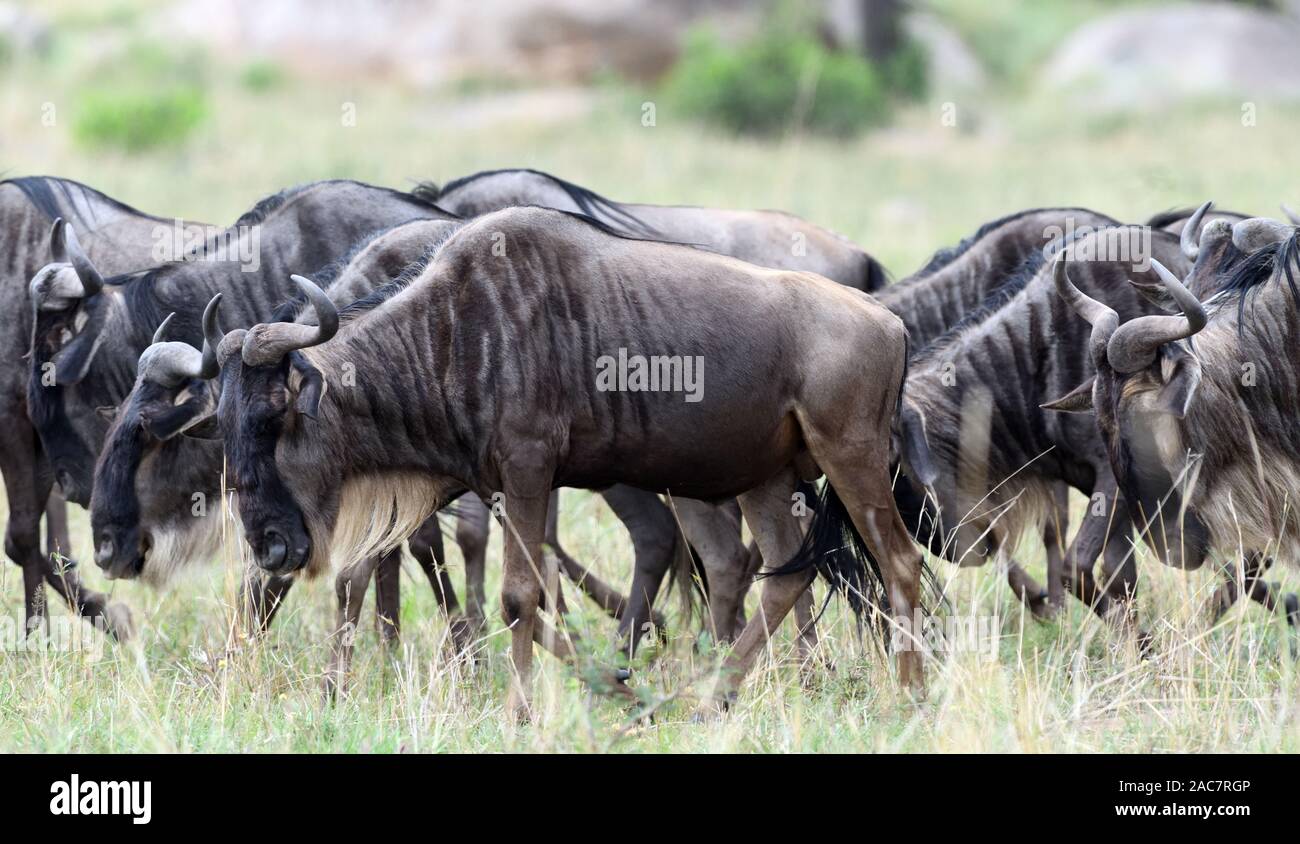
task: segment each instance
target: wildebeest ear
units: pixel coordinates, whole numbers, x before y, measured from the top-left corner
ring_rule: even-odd
[[[209,440],[222,439],[216,414],[212,413],[196,423],[182,430],[181,434],[186,437],[194,439]]]
[[[167,408],[161,412],[144,415],[141,420],[144,428],[152,436],[160,440],[168,440],[180,433],[189,434],[192,429],[215,417],[211,393],[205,388],[197,390],[182,403]],[[196,434],[192,434],[201,438],[207,438]]]
[[[911,402],[904,398],[899,414],[899,421],[901,432],[901,450],[909,474],[924,487],[932,486],[938,477],[938,472],[933,462],[926,438],[923,413]]]
[[[1168,360],[1161,366],[1166,373],[1165,382],[1157,397],[1156,409],[1180,419],[1185,417],[1201,380],[1201,366],[1198,358],[1180,349],[1178,354],[1172,358],[1172,372]]]
[[[1093,388],[1095,381],[1095,375],[1074,388],[1066,394],[1052,401],[1039,405],[1042,409],[1062,412],[1083,413],[1093,412]]]
[[[1173,313],[1179,313],[1181,309],[1169,293],[1166,287],[1158,282],[1151,282],[1130,277],[1129,283],[1147,302],[1165,311]]]
[[[103,330],[106,319],[107,309],[102,302],[87,302],[83,306],[86,310],[87,319],[75,336],[51,359],[55,369],[55,381],[61,385],[77,384],[86,376],[104,338]]]
[[[295,407],[298,412],[312,419],[316,419],[320,404],[326,388],[325,382],[321,372],[302,355],[296,351],[290,354],[290,362],[293,367],[301,376]]]

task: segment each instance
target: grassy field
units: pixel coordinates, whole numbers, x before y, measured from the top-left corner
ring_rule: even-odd
[[[446,626],[413,564],[404,577],[402,647],[386,651],[366,618],[349,696],[326,706],[320,690],[334,595],[326,582],[296,587],[268,642],[253,645],[232,639],[239,549],[162,595],[132,583],[106,584],[94,569],[84,513],[76,512],[76,549],[87,581],[131,605],[143,631],[131,645],[68,654],[0,652],[0,750],[51,751],[1211,751],[1300,751],[1300,682],[1284,624],[1255,607],[1240,607],[1209,631],[1204,607],[1217,580],[1208,570],[1184,576],[1142,554],[1139,613],[1156,635],[1153,656],[1146,660],[1077,605],[1051,624],[1024,617],[995,567],[960,571],[936,562],[956,613],[993,619],[998,635],[994,654],[957,653],[930,665],[930,697],[914,704],[898,693],[887,665],[857,635],[844,607],[833,601],[823,621],[823,648],[836,665],[810,690],[801,689],[788,628],[727,716],[697,724],[692,705],[717,664],[717,651],[699,651],[669,602],[672,642],[635,672],[634,687],[659,706],[653,726],[587,689],[573,670],[541,657],[535,723],[512,727],[503,716],[507,635],[493,613],[482,665],[471,669],[444,658]],[[987,219],[1027,206],[1078,204],[1136,221],[1162,209],[1214,199],[1223,207],[1268,214],[1282,201],[1300,202],[1300,110],[1257,104],[1255,125],[1242,125],[1242,102],[1219,102],[1121,119],[1089,116],[1062,98],[1028,92],[956,103],[957,125],[943,125],[941,103],[911,106],[893,127],[844,143],[792,134],[781,141],[760,142],[709,134],[660,105],[655,127],[641,125],[642,104],[656,95],[614,88],[588,92],[495,92],[469,98],[411,90],[385,81],[333,82],[262,73],[214,57],[198,61],[207,114],[192,138],[179,145],[131,155],[86,145],[73,131],[90,88],[148,89],[129,58],[141,14],[135,6],[80,20],[71,4],[61,4],[69,27],[48,61],[13,60],[0,74],[0,168],[12,175],[46,173],[80,179],[146,211],[223,222],[282,186],[331,176],[399,186],[510,165],[544,168],[618,199],[788,209],[852,236],[901,277]],[[612,514],[590,493],[566,492],[560,532],[569,551],[617,584],[630,580],[630,547]],[[22,612],[19,569],[0,565],[0,612],[17,620]],[[613,624],[588,608],[572,619],[598,649],[611,643]],[[1019,556],[1042,579],[1042,551],[1026,540]],[[499,572],[501,535],[495,530],[488,566],[491,595]],[[355,106],[355,126],[342,125],[347,103]],[[1288,588],[1300,589],[1294,570],[1283,572]]]

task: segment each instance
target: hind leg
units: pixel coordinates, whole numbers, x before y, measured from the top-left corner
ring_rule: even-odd
[[[624,652],[633,654],[649,623],[663,631],[667,622],[662,614],[654,611],[653,607],[665,577],[672,568],[678,540],[676,525],[671,512],[658,495],[623,485],[616,485],[602,492],[602,496],[628,532],[634,551],[634,569],[632,585],[623,611],[620,615],[619,633]]]
[[[771,636],[812,581],[816,571],[809,569],[794,573],[764,579],[759,609],[746,625],[724,665],[714,696],[715,701],[725,703],[734,698],[744,677]],[[790,501],[797,483],[793,469],[785,469],[763,484],[739,497],[742,512],[754,535],[764,560],[788,560],[795,556],[802,542],[803,528],[800,519],[791,513]]]
[[[43,583],[50,585],[77,613],[119,640],[129,639],[133,631],[133,621],[129,610],[124,604],[110,603],[105,595],[84,588],[74,564],[55,563],[41,548],[40,523],[41,515],[50,499],[52,480],[37,445],[35,431],[24,421],[18,424],[11,424],[0,442],[0,472],[3,476],[9,510],[9,518],[5,538],[5,554],[23,569],[25,617],[28,630],[41,622],[46,612]],[[59,542],[67,541],[60,534],[60,525],[56,512],[51,535]],[[70,550],[65,546],[48,551],[65,554]],[[0,418],[16,418],[5,412]],[[66,535],[66,524],[61,531]]]
[[[477,628],[461,614],[459,603],[446,565],[441,523],[436,513],[425,520],[408,541],[408,549],[421,568],[429,582],[440,609],[448,620],[453,645],[458,653],[470,648]]]
[[[741,629],[736,624],[748,586],[749,549],[742,543],[739,520],[721,507],[692,499],[674,498],[673,505],[682,530],[699,557],[709,585],[708,625],[715,642],[731,642]]]
[[[485,625],[485,577],[486,557],[490,522],[488,509],[477,495],[467,492],[456,501],[457,523],[455,536],[465,562],[466,598],[465,614],[470,633],[474,636],[480,635]]]

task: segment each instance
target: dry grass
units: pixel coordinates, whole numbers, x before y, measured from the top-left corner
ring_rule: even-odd
[[[536,724],[512,728],[503,717],[506,635],[494,615],[482,665],[473,671],[443,658],[447,628],[413,565],[404,579],[403,645],[388,653],[368,627],[360,640],[351,695],[333,706],[322,703],[320,679],[332,617],[332,590],[323,582],[295,588],[269,642],[228,651],[239,562],[230,556],[163,595],[129,582],[112,588],[144,625],[138,642],[93,653],[0,653],[0,750],[85,751],[1133,751],[1300,751],[1297,672],[1283,624],[1256,607],[1238,608],[1210,632],[1203,609],[1216,582],[1210,573],[1179,574],[1143,557],[1140,613],[1156,634],[1155,656],[1146,660],[1077,605],[1050,625],[1024,618],[994,569],[955,571],[939,563],[958,614],[996,618],[996,658],[957,653],[930,666],[930,698],[918,705],[901,698],[885,665],[857,640],[852,623],[835,603],[823,621],[824,650],[837,664],[812,691],[800,689],[787,629],[727,717],[701,724],[690,721],[692,697],[717,662],[714,654],[697,654],[684,630],[657,662],[647,659],[634,681],[649,701],[665,700],[652,727],[638,724],[618,704],[590,694],[573,670],[541,657]],[[0,81],[1,164],[13,174],[50,173],[82,179],[146,210],[222,222],[284,184],[340,175],[400,186],[408,179],[446,180],[479,169],[518,165],[548,169],[621,199],[788,209],[833,227],[867,245],[900,277],[986,219],[1032,205],[1080,204],[1133,220],[1212,196],[1225,207],[1267,213],[1300,189],[1278,176],[1300,170],[1300,112],[1260,104],[1256,127],[1242,127],[1240,103],[1220,103],[1127,121],[1097,121],[1077,114],[1065,100],[958,103],[958,128],[940,126],[938,108],[916,108],[895,128],[845,144],[798,138],[770,144],[705,135],[660,107],[657,127],[641,127],[640,95],[595,94],[585,117],[554,108],[555,99],[519,97],[504,110],[377,83],[309,83],[294,79],[261,94],[242,89],[231,66],[210,67],[211,119],[188,145],[139,157],[80,150],[68,132],[81,85],[104,71],[96,56],[128,38],[126,25],[114,31],[73,30],[51,62],[15,65]],[[615,583],[628,582],[629,545],[609,511],[591,494],[568,491],[561,526],[566,548]],[[21,616],[20,572],[0,566],[0,608],[9,619]],[[613,627],[592,609],[574,620],[601,649]],[[84,513],[73,516],[79,559],[91,559]],[[488,562],[491,594],[499,571],[499,532]],[[1021,556],[1041,579],[1042,554],[1027,546]],[[340,125],[343,102],[356,103],[357,126]],[[58,108],[54,127],[39,121],[46,101]],[[84,575],[96,588],[107,586],[88,565]]]

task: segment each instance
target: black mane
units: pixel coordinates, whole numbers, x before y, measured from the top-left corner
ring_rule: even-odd
[[[1223,301],[1229,301],[1235,297],[1238,305],[1238,332],[1244,329],[1245,306],[1252,293],[1256,295],[1271,280],[1279,275],[1285,278],[1295,303],[1300,303],[1300,290],[1297,286],[1293,267],[1300,261],[1300,230],[1296,230],[1285,240],[1269,244],[1249,254],[1242,253],[1233,245],[1229,246],[1230,254],[1224,256],[1224,280],[1215,293],[1213,298],[1223,297]]]
[[[1032,208],[1009,214],[983,224],[972,234],[953,246],[938,249],[922,268],[905,280],[918,279],[931,275],[951,263],[971,249],[978,241],[1000,227],[1030,214],[1041,212],[1050,209],[1042,208]],[[1080,208],[1080,211],[1088,210]]]
[[[52,221],[61,217],[80,228],[93,229],[96,221],[92,219],[88,220],[79,212],[73,189],[77,190],[82,197],[92,200],[88,205],[103,204],[120,211],[142,218],[164,221],[161,217],[146,213],[75,180],[45,176],[29,176],[3,180],[0,184],[11,184],[18,188],[33,206]]]
[[[483,178],[506,173],[527,173],[547,179],[565,191],[570,198],[584,215],[596,219],[602,210],[614,219],[650,235],[658,234],[653,228],[630,212],[620,203],[609,199],[589,189],[548,173],[530,168],[502,168],[479,172],[453,180],[444,186],[440,193],[435,194],[435,198],[444,196],[468,184]],[[431,186],[436,192],[437,187],[426,184],[416,188],[428,190]]]

